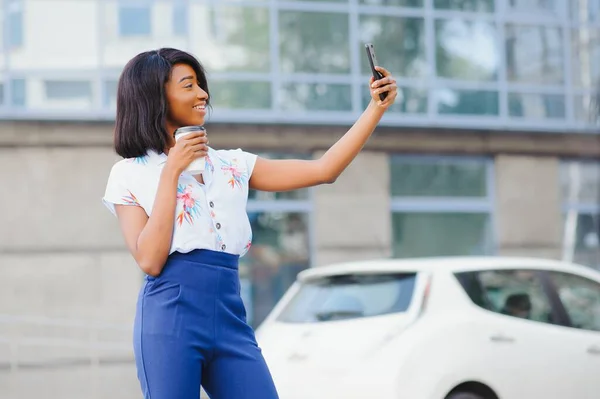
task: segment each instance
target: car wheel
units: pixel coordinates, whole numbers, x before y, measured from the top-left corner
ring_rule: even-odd
[[[477,394],[472,393],[468,392],[457,392],[449,394],[446,398],[447,399],[487,399]]]

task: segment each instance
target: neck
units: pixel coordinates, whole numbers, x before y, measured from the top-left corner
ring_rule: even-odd
[[[180,126],[175,125],[167,121],[165,127],[168,133],[171,137],[174,137],[175,132]]]

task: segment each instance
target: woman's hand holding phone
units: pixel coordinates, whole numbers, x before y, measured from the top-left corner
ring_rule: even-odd
[[[379,66],[376,58],[373,45],[369,43],[365,45],[365,48],[373,76],[371,77],[369,86],[372,97],[377,106],[386,110],[394,103],[398,93],[396,82],[391,73],[384,68]]]

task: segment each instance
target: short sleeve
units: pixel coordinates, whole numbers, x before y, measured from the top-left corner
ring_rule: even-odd
[[[115,209],[115,205],[120,205],[141,206],[138,200],[132,191],[128,184],[126,164],[121,161],[113,166],[110,173],[102,202],[110,211],[114,215],[116,215]]]
[[[244,156],[247,169],[248,177],[249,179],[251,176],[258,157],[257,155],[249,152],[243,151],[240,148],[239,150]]]
[[[235,161],[238,165],[242,165],[245,167],[244,174],[250,179],[257,159],[257,155],[249,152],[244,151],[239,148],[232,150],[222,150],[218,151],[219,154],[229,161]]]

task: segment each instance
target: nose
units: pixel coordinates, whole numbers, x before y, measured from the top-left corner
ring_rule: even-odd
[[[200,100],[206,100],[208,97],[208,93],[205,91],[199,86],[197,86],[197,98]]]

